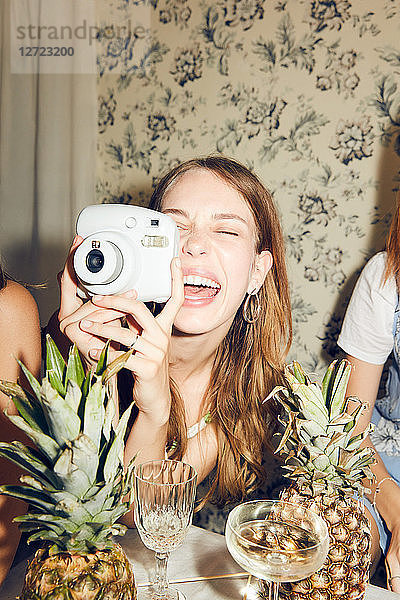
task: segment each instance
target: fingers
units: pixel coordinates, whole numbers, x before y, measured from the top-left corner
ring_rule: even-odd
[[[135,332],[141,334],[141,339],[150,341],[154,347],[166,352],[168,348],[169,340],[174,320],[184,300],[184,292],[183,277],[179,259],[175,258],[171,263],[172,290],[170,298],[156,319],[151,312],[143,302],[137,301],[137,293],[133,290],[120,295],[96,296],[92,297],[92,303],[97,306],[126,314],[129,328]],[[82,324],[82,328],[89,326],[91,332],[104,339],[110,338],[128,346],[132,343],[132,334],[128,330],[120,332],[115,329],[109,329],[105,327],[98,327],[93,324]]]
[[[156,340],[159,336],[160,332],[160,328],[151,312],[144,303],[136,300],[136,292],[132,291],[123,295],[101,296],[94,296],[92,302],[97,306],[120,311],[127,315],[128,321],[138,330],[137,324],[143,331],[143,335],[149,339]],[[134,324],[136,321],[136,327]]]
[[[87,319],[92,322],[101,323],[109,323],[118,320],[126,314],[117,311],[108,309],[101,310],[94,306],[90,301],[81,305],[74,313],[67,315],[64,319],[60,320],[60,329],[63,333],[67,333],[66,331],[67,327],[73,326],[78,329],[82,320]]]
[[[160,348],[156,346],[151,342],[143,337],[134,333],[129,329],[112,325],[102,326],[96,323],[84,319],[79,326],[85,331],[92,334],[98,338],[109,339],[128,348],[133,346],[135,351],[135,355],[143,357],[158,364],[159,364],[165,359],[165,352]],[[91,356],[94,358],[94,352],[91,352]]]
[[[126,363],[126,367],[136,376],[140,377],[141,382],[147,381],[152,383],[157,377],[160,371],[160,367],[166,355],[161,350],[139,336],[134,346],[135,352]],[[123,352],[110,348],[109,353],[109,360],[112,361],[123,354]],[[89,355],[92,359],[96,360],[100,357],[101,349],[90,349]],[[157,398],[157,394],[151,394],[152,398]]]
[[[161,312],[157,317],[157,321],[166,332],[170,333],[176,316],[184,301],[184,289],[183,276],[181,268],[181,263],[179,258],[174,258],[171,263],[171,268],[172,286],[171,297],[167,302]]]
[[[77,295],[77,282],[73,266],[73,258],[75,250],[82,243],[83,238],[79,236],[75,236],[71,247],[63,270],[61,274],[58,278],[60,287],[60,293],[61,297],[60,302],[59,319],[62,320],[68,315],[76,311],[83,303],[81,299]]]
[[[390,585],[389,589],[392,589],[390,590],[399,594],[400,592],[400,576],[392,576],[390,581]]]
[[[388,585],[388,589],[394,591],[392,592],[400,593],[400,564],[398,555],[396,551],[393,547],[393,538],[392,540],[385,561],[387,576]]]
[[[393,576],[388,576],[387,580],[388,584],[388,589],[394,592],[399,593],[400,593],[400,575],[391,575]]]
[[[80,321],[79,325],[82,330],[97,337],[114,341],[127,347],[131,346],[133,342],[137,341],[137,334],[135,334],[129,329],[125,327],[117,326],[111,323],[105,324],[101,322],[96,322],[88,318],[86,318]],[[137,349],[135,343],[135,350]]]

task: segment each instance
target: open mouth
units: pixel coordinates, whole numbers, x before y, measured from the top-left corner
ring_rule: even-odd
[[[215,297],[218,293],[221,288],[220,284],[214,280],[196,275],[184,275],[184,279],[185,299],[209,299]]]

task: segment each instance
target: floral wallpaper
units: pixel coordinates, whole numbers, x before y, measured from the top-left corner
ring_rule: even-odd
[[[338,351],[336,343],[344,311],[358,274],[369,257],[383,247],[400,179],[400,2],[394,0],[213,0],[108,0],[101,3],[98,55],[98,147],[97,202],[147,203],[153,183],[162,172],[186,158],[218,152],[236,158],[255,171],[272,192],[280,212],[285,235],[293,305],[294,341],[290,358],[297,358],[310,371],[321,372]],[[213,509],[202,513],[199,522],[218,531],[223,529],[224,515]],[[127,22],[131,28],[124,36],[113,35]],[[264,493],[270,496],[273,477]],[[278,469],[272,464],[269,468],[277,477]]]
[[[335,0],[109,0],[102,3],[98,52],[98,163],[97,186],[98,201],[147,203],[155,178],[174,164],[189,157],[217,152],[234,157],[256,171],[272,192],[280,212],[285,234],[293,303],[294,341],[291,354],[312,370],[320,371],[337,352],[336,341],[345,307],[357,276],[367,259],[384,244],[400,173],[400,4],[396,1]],[[125,24],[124,35],[115,35]]]

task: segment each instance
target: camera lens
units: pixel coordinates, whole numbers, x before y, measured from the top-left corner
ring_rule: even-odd
[[[93,249],[87,254],[86,259],[86,265],[89,272],[93,273],[97,273],[103,268],[104,264],[104,256],[101,251],[97,249]]]

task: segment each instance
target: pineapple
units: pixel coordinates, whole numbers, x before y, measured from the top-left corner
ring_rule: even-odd
[[[363,409],[361,401],[352,396],[355,406],[351,412],[346,412],[348,401],[346,389],[352,367],[346,360],[330,363],[321,385],[312,382],[297,362],[285,370],[286,385],[275,388],[271,395],[279,400],[283,410],[281,421],[286,428],[276,452],[286,459],[286,477],[291,479],[292,485],[281,493],[281,499],[313,509],[324,518],[328,526],[330,538],[329,554],[323,566],[317,573],[302,581],[282,584],[280,593],[283,600],[327,600],[342,596],[349,600],[363,599],[369,578],[371,538],[369,524],[362,505],[357,498],[364,493],[363,479],[374,479],[369,466],[374,462],[373,449],[359,447],[368,434],[369,428],[358,434],[354,433],[358,416]]]
[[[20,362],[31,387],[31,392],[25,391],[16,383],[0,382],[0,390],[12,398],[19,414],[6,416],[28,435],[36,447],[32,449],[19,442],[0,443],[0,455],[9,459],[21,467],[27,474],[20,477],[21,485],[5,485],[0,488],[0,493],[25,500],[32,509],[29,513],[16,518],[22,531],[30,533],[28,542],[40,540],[41,545],[28,567],[20,600],[136,600],[136,589],[132,568],[122,548],[113,542],[112,536],[125,534],[126,527],[116,522],[130,507],[123,499],[131,490],[133,459],[124,473],[123,458],[124,438],[132,406],[126,410],[114,429],[114,402],[108,391],[107,383],[124,365],[132,350],[107,366],[108,344],[102,353],[95,370],[85,375],[82,363],[76,347],[72,347],[66,364],[52,339],[47,335],[47,369],[41,385]]]

